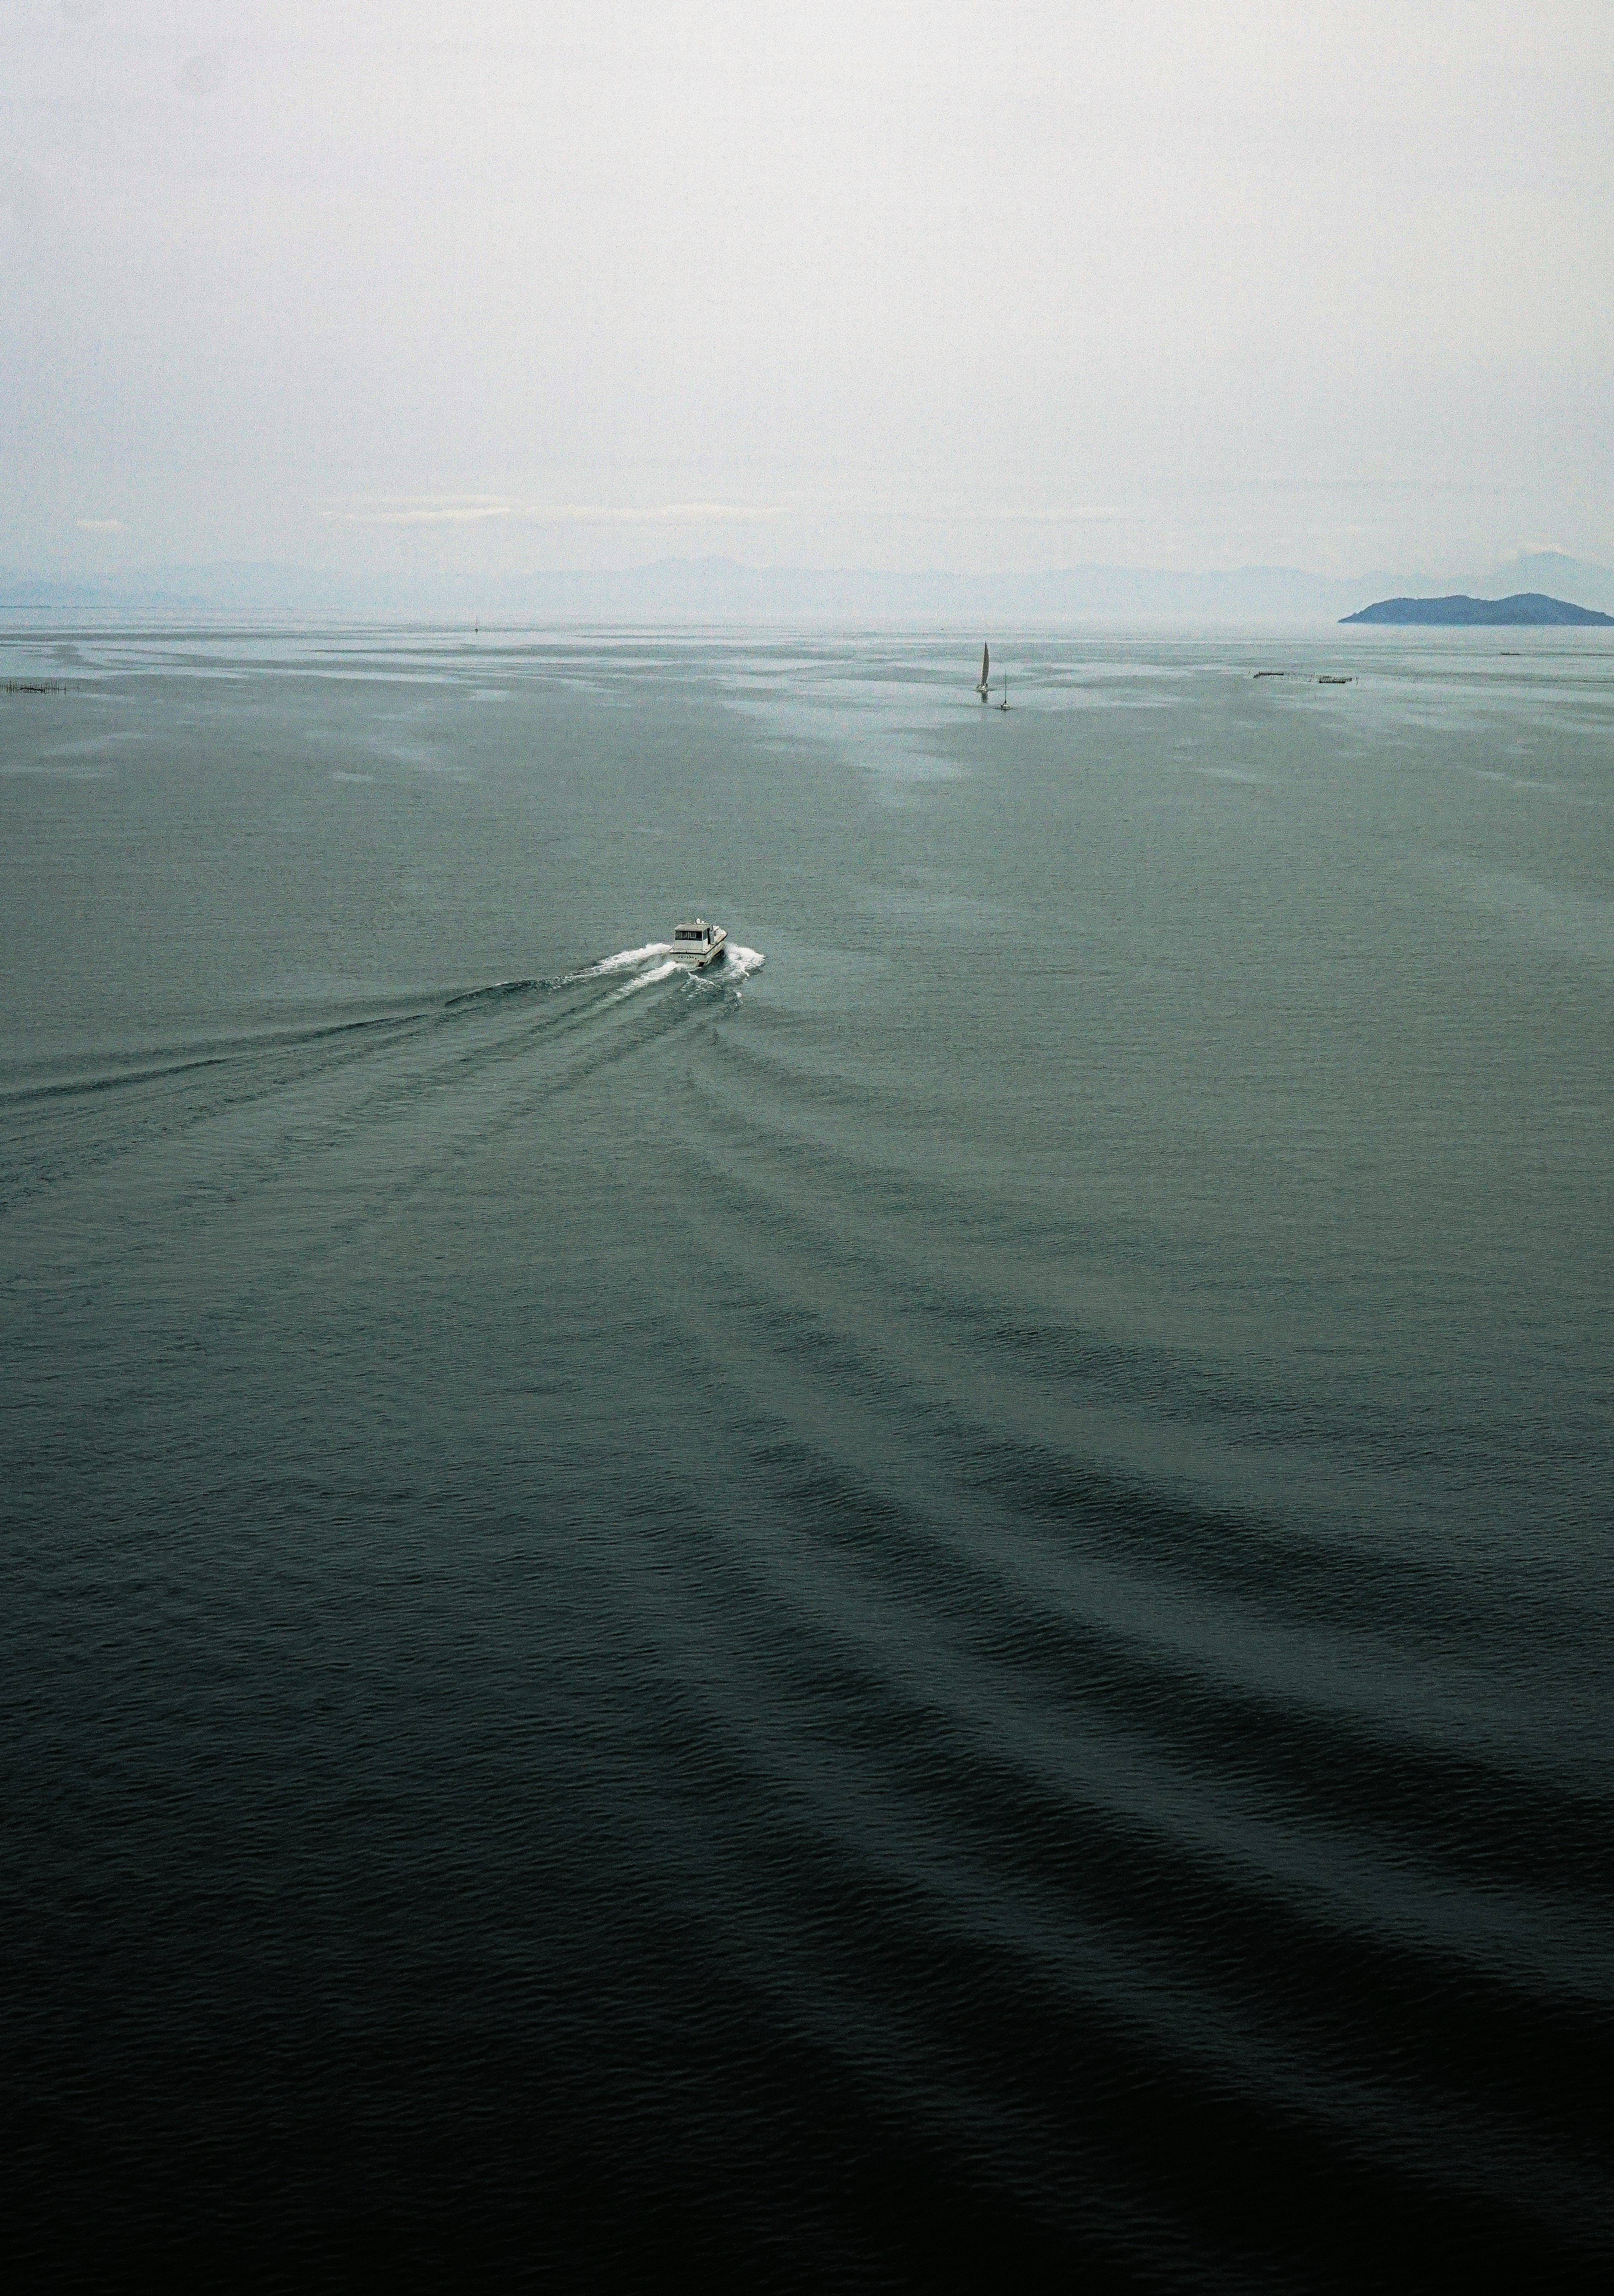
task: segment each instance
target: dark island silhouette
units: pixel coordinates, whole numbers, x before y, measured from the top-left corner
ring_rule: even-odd
[[[1614,616],[1538,593],[1520,593],[1495,601],[1459,594],[1433,598],[1398,597],[1379,602],[1340,619],[1346,623],[1437,626],[1503,627],[1614,626]]]

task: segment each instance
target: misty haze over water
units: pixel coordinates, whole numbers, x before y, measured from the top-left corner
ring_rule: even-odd
[[[29,0],[8,17],[0,203],[8,447],[0,545],[4,576],[124,585],[159,568],[295,567],[304,590],[253,602],[276,611],[317,611],[319,576],[342,610],[551,611],[531,577],[720,557],[760,569],[1023,576],[1075,567],[1199,574],[1254,567],[1452,589],[1525,552],[1614,564],[1605,457],[1614,349],[1614,226],[1608,193],[1614,18],[1593,0],[1428,6],[1144,0],[1126,8],[935,0],[927,7],[493,0],[316,8],[301,0],[158,0],[141,9]],[[854,618],[909,609],[857,596],[837,609]]]

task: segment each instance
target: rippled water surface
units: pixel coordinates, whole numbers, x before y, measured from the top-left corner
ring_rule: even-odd
[[[0,695],[0,872],[8,981],[0,1029],[0,1623],[10,1774],[4,1892],[13,2226],[37,2267],[185,2256],[291,2284],[373,2271],[658,2284],[673,2263],[756,2285],[1043,2281],[1223,2289],[1445,2284],[1460,2265],[1592,2284],[1610,2243],[1610,1184],[1614,1179],[1614,652],[1595,635],[1328,633],[1314,640],[1004,639],[1013,709],[978,705],[968,640],[105,630],[10,635],[5,676],[68,690]],[[661,944],[697,907],[729,928],[729,961],[691,978]]]

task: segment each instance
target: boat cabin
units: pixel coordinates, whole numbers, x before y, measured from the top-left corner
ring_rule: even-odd
[[[676,926],[672,946],[674,956],[689,960],[696,970],[701,970],[721,959],[728,938],[726,929],[698,918]]]

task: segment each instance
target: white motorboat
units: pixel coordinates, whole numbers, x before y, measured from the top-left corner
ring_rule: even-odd
[[[695,921],[679,924],[675,929],[671,952],[675,958],[689,960],[694,969],[701,969],[722,957],[728,937],[725,929],[697,917]]]

